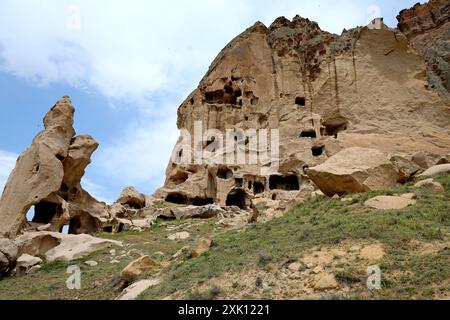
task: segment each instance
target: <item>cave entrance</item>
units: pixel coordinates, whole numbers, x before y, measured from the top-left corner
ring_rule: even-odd
[[[295,102],[295,104],[303,107],[306,106],[306,99],[303,97],[296,97]]]
[[[222,168],[219,168],[217,173],[217,177],[221,179],[226,180],[233,178],[233,175],[234,177],[233,171],[228,168],[224,167],[220,167]]]
[[[313,130],[305,130],[301,132],[300,137],[303,138],[317,138],[317,136],[316,131],[312,129]]]
[[[187,196],[184,195],[180,193],[171,193],[166,197],[165,201],[171,203],[183,205],[187,205],[189,201],[188,200]]]
[[[59,204],[49,202],[45,201],[41,201],[41,202],[35,205],[34,208],[34,217],[32,218],[32,222],[35,223],[42,224],[46,224],[50,223],[57,214],[62,214],[62,206]]]
[[[312,150],[312,154],[314,157],[318,157],[322,155],[324,153],[325,149],[325,147],[323,146],[315,146],[310,150]]]
[[[227,197],[226,204],[228,206],[235,206],[245,210],[247,209],[247,205],[246,201],[247,199],[247,195],[245,191],[241,189],[237,189],[230,192]]]
[[[177,171],[176,174],[171,177],[172,182],[176,185],[178,185],[182,184],[187,181],[189,177],[187,172],[183,171]]]
[[[99,226],[95,218],[92,217],[89,213],[83,212],[82,213],[74,217],[70,220],[69,227],[69,234],[91,234],[95,233],[98,229]]]
[[[325,130],[324,134],[328,136],[333,136],[337,138],[339,133],[347,130],[348,128],[348,122],[346,119],[342,118],[335,118],[337,119],[328,120],[323,123]]]
[[[253,188],[254,194],[259,194],[264,193],[265,189],[265,187],[263,183],[259,182],[254,182]]]
[[[205,94],[205,101],[210,104],[223,104],[224,102],[224,91],[222,90],[215,90],[217,91],[207,92]]]
[[[214,199],[210,198],[205,198],[197,197],[193,199],[192,204],[194,206],[204,206],[212,204],[214,204]]]
[[[269,186],[271,190],[276,190],[295,191],[300,190],[300,187],[298,177],[294,175],[285,176],[273,175],[274,176],[270,176]]]

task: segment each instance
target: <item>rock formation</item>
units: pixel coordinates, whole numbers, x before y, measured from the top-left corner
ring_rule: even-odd
[[[23,230],[38,227],[42,230],[59,232],[64,226],[69,225],[69,232],[73,234],[96,232],[102,224],[108,222],[110,218],[107,205],[96,200],[92,197],[81,187],[80,182],[92,154],[98,147],[97,142],[91,137],[86,135],[76,136],[73,127],[74,108],[68,97],[63,97],[47,114],[44,119],[44,131],[38,134],[28,149],[21,154],[14,169],[9,178],[0,201],[0,236],[15,237]],[[26,216],[32,206],[36,212],[32,221],[27,221]]]
[[[315,183],[322,192],[331,197],[336,194],[341,195],[348,193],[358,193],[373,190],[389,188],[395,185],[399,178],[399,174],[395,167],[382,152],[373,149],[361,148],[349,148],[340,152],[322,164],[307,170],[308,177]]]
[[[450,37],[450,2],[447,0],[432,0],[425,4],[417,4],[412,8],[401,11],[398,17],[399,23],[398,27],[408,38],[413,47],[419,51],[424,57],[427,63],[427,74],[430,87],[437,90],[441,94],[450,99],[450,53],[449,49]]]
[[[165,185],[154,195],[169,202],[187,205],[203,205],[213,203],[221,205],[234,205],[244,209],[251,207],[253,199],[260,198],[277,202],[298,201],[320,187],[313,184],[305,169],[320,165],[344,149],[355,147],[376,149],[387,154],[400,173],[397,178],[399,182],[405,182],[418,172],[444,159],[450,148],[450,106],[448,80],[449,34],[449,5],[447,0],[435,0],[426,5],[418,5],[399,14],[399,29],[390,29],[379,20],[369,26],[346,30],[339,36],[321,30],[317,23],[297,16],[291,21],[283,17],[279,18],[269,27],[259,22],[231,41],[215,59],[196,90],[178,108],[178,127],[182,133],[167,169]],[[268,160],[258,153],[258,164],[247,161],[255,152],[253,141],[255,134],[250,130],[278,129],[280,145],[279,156]],[[223,148],[224,142],[211,131],[212,128],[224,133],[228,129],[235,129],[234,139],[237,145]],[[238,157],[239,149],[245,150],[245,161],[215,161],[230,155]],[[211,161],[195,161],[204,154],[213,156]],[[423,159],[424,168],[414,163],[419,157],[418,150]],[[202,140],[185,140],[186,136],[194,137],[197,133]],[[342,191],[349,192],[364,191],[366,187]],[[385,179],[395,183],[393,174]]]

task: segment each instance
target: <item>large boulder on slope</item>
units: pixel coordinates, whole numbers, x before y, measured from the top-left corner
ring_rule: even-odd
[[[397,170],[384,153],[379,150],[355,147],[346,149],[340,152],[321,165],[306,170],[309,177],[317,186],[321,191],[330,196],[364,192],[392,187],[396,184],[399,178],[399,174]]]

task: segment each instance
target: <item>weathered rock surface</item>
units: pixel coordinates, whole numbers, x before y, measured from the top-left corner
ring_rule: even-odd
[[[253,198],[276,198],[280,190],[299,193],[310,185],[304,169],[316,167],[346,148],[358,147],[374,149],[409,159],[420,150],[424,156],[424,169],[450,151],[450,106],[448,92],[448,24],[448,0],[435,0],[426,5],[418,6],[399,15],[400,29],[360,27],[345,31],[339,36],[321,30],[315,22],[296,16],[291,21],[281,16],[269,28],[259,22],[231,41],[215,59],[196,90],[190,94],[178,109],[178,128],[194,137],[195,129],[201,121],[200,135],[212,128],[224,133],[228,129],[242,130],[236,137],[240,148],[245,150],[246,160],[253,153],[252,136],[247,130],[277,129],[280,137],[280,153],[278,159],[258,159],[258,164],[248,163],[215,161],[222,156],[237,156],[236,148],[220,147],[220,140],[210,136],[204,142],[179,140],[167,168],[165,185],[154,195],[158,198],[182,205],[196,205],[208,203],[235,206],[248,210]],[[336,193],[358,192],[393,185],[395,175],[388,163],[387,178],[378,177],[373,181],[364,182],[366,177],[350,177],[349,190],[339,188]],[[419,170],[415,162],[397,160],[400,183],[408,180]],[[193,161],[194,155],[212,154],[216,157],[200,163]],[[288,201],[280,200],[280,206]],[[333,196],[331,188],[327,194]]]
[[[419,182],[414,185],[415,187],[420,188],[425,188],[431,191],[436,193],[440,193],[445,191],[445,189],[442,184],[439,183],[430,178]]]
[[[134,187],[126,187],[122,192],[119,198],[116,202],[122,205],[127,205],[132,208],[136,209],[140,209],[144,208],[146,204],[146,199],[144,194],[138,192]]]
[[[16,272],[19,274],[24,274],[28,272],[31,268],[41,263],[42,263],[42,259],[38,257],[35,257],[27,254],[23,254],[17,259],[16,266]]]
[[[191,252],[191,256],[195,258],[200,256],[209,251],[212,244],[212,242],[210,239],[202,238],[196,243],[196,244],[194,249]]]
[[[335,278],[333,274],[322,274],[317,277],[318,279],[314,286],[314,289],[320,291],[324,291],[334,289],[338,287],[339,287],[339,285]]]
[[[441,174],[450,173],[450,164],[442,164],[444,165],[440,165],[434,166],[430,168],[418,176],[420,178],[424,178],[436,176]]]
[[[379,196],[368,200],[363,204],[366,206],[374,209],[385,210],[398,210],[403,209],[409,206],[416,204],[416,201],[413,199],[407,199],[406,197],[388,196]]]
[[[16,245],[12,240],[4,238],[0,238],[0,275],[9,272],[14,265],[18,257],[18,249]]]
[[[8,270],[10,266],[10,262],[8,258],[1,252],[0,253],[0,275],[7,271],[9,271]]]
[[[149,256],[144,256],[132,262],[123,269],[121,273],[121,280],[125,282],[132,282],[136,280],[140,276],[146,273],[159,271],[161,269],[161,265],[153,260]]]
[[[449,48],[448,44],[450,40],[450,4],[448,0],[432,0],[425,4],[416,4],[413,8],[404,10],[398,16],[399,23],[398,27],[408,38],[412,44],[425,58],[427,62],[427,74],[431,89],[436,89],[441,94],[448,97],[450,96],[450,61]]]
[[[117,300],[135,300],[141,294],[146,290],[161,283],[161,279],[150,279],[148,280],[142,280],[134,283],[128,287],[124,289],[121,293],[116,299]]]
[[[185,240],[189,238],[191,236],[189,232],[183,231],[184,232],[180,232],[173,234],[169,235],[168,238],[170,240],[174,240],[172,241],[179,240]]]
[[[27,232],[17,238],[15,242],[18,248],[19,254],[28,254],[34,256],[40,254],[45,255],[47,261],[57,261],[55,260],[70,261],[79,258],[81,258],[95,251],[115,246],[122,247],[122,243],[118,241],[96,238],[86,234],[74,235],[57,233],[55,232]]]
[[[397,182],[399,178],[398,172],[392,163],[387,159],[386,155],[377,150],[364,148],[350,148],[342,151],[329,159],[325,163],[307,170],[308,177],[313,181],[322,192],[329,196],[340,195],[350,193],[366,192],[367,191],[386,188],[394,186]]]
[[[30,208],[34,205],[35,215],[32,222],[39,225],[51,225],[47,229],[51,231],[59,231],[65,225],[70,225],[70,233],[87,233],[97,231],[102,224],[110,219],[106,204],[97,201],[81,188],[80,182],[92,154],[98,147],[97,142],[91,137],[86,135],[76,136],[73,127],[74,109],[68,97],[63,97],[47,114],[44,119],[45,130],[38,134],[28,149],[21,154],[14,169],[9,178],[0,201],[0,235],[13,238],[21,231],[27,228],[26,215]]]

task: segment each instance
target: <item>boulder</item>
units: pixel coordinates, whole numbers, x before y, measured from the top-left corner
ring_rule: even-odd
[[[85,264],[91,267],[94,267],[98,265],[98,262],[91,260],[87,261],[86,260]]]
[[[314,286],[314,289],[318,291],[324,291],[338,288],[339,286],[338,282],[336,280],[334,275],[332,274],[323,274],[317,276],[317,280]]]
[[[161,270],[161,265],[153,260],[148,256],[145,256],[133,261],[124,268],[121,273],[121,280],[124,282],[132,282],[142,275],[148,273],[153,272],[157,272]]]
[[[399,176],[397,169],[394,166],[387,158],[385,154],[380,151],[373,149],[355,147],[343,150],[320,165],[306,170],[309,178],[313,181],[322,192],[331,197],[337,194],[339,195],[363,192],[392,187],[397,183]]]
[[[17,261],[16,260],[18,256],[18,248],[17,246],[12,240],[4,238],[0,238],[0,253],[1,253],[11,262]]]
[[[185,240],[187,239],[191,236],[189,232],[177,232],[179,233],[172,234],[168,236],[168,239],[171,240],[175,241],[176,240]]]
[[[427,155],[423,152],[421,152],[423,151],[415,153],[412,157],[412,162],[413,162],[417,165],[423,169],[425,169],[429,168],[429,163]]]
[[[10,263],[7,257],[1,252],[0,253],[0,275],[4,274],[3,273],[8,271],[10,264]]]
[[[416,200],[417,198],[417,194],[413,193],[408,193],[400,195],[400,197],[411,200]]]
[[[191,256],[195,258],[200,256],[209,251],[212,243],[213,242],[209,239],[201,238],[196,244],[194,249],[191,252]]]
[[[399,182],[404,183],[408,182],[415,174],[421,170],[421,167],[414,162],[407,159],[407,158],[400,156],[394,156],[390,158],[390,160],[394,165],[395,166],[399,173]]]
[[[439,165],[431,167],[427,170],[418,176],[420,178],[427,178],[443,174],[449,174],[450,172],[450,164],[441,164],[443,165]]]
[[[122,242],[97,238],[86,234],[74,235],[51,232],[28,232],[18,237],[15,241],[20,253],[25,253],[31,255],[44,254],[47,261],[51,262],[56,260],[69,261],[87,256],[93,252],[114,246],[123,247]]]
[[[32,256],[27,254],[23,254],[17,259],[16,264],[16,272],[20,274],[26,273],[33,267],[41,263],[42,263],[42,259],[38,257]]]
[[[140,193],[133,187],[126,187],[122,192],[119,198],[116,202],[117,203],[124,205],[128,205],[129,207],[137,209],[141,209],[145,207],[146,203],[146,198],[144,194]]]
[[[161,283],[161,279],[150,279],[148,280],[144,280],[138,281],[135,283],[124,289],[121,293],[116,299],[117,300],[135,300],[141,294],[146,290]]]
[[[390,196],[379,196],[368,200],[363,204],[366,206],[374,209],[385,210],[398,210],[403,209],[409,206],[416,204],[416,200],[408,199],[404,197]]]
[[[441,193],[445,191],[445,188],[439,183],[430,178],[422,181],[417,182],[414,186],[418,188],[425,188],[433,192],[437,193]]]

